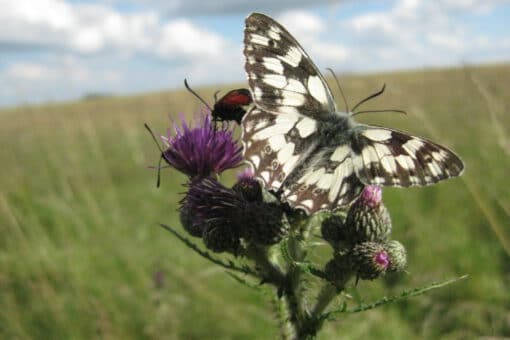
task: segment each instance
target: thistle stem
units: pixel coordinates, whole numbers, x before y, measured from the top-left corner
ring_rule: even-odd
[[[278,287],[282,287],[285,283],[285,275],[278,264],[270,259],[268,251],[266,247],[255,246],[249,246],[246,250],[246,256],[254,261],[256,265],[260,270],[262,277],[261,277],[264,282],[268,282],[273,284]]]
[[[311,314],[311,318],[319,318],[334,298],[339,294],[340,290],[334,285],[328,282],[323,286],[318,295],[316,303],[312,310]]]

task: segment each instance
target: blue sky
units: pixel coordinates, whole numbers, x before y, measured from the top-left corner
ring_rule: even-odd
[[[435,1],[401,0],[388,1],[280,0],[238,1],[154,0],[0,0],[2,29],[0,37],[0,107],[75,99],[93,93],[126,94],[182,87],[183,78],[187,78],[193,86],[216,84],[220,85],[244,81],[242,49],[243,20],[252,10],[269,14],[284,24],[301,43],[321,69],[331,67],[339,73],[365,72],[510,61],[510,0],[439,0]]]

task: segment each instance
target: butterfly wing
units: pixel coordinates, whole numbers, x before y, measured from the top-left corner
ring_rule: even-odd
[[[253,107],[244,117],[242,123],[242,139],[245,160],[252,165],[255,177],[262,179],[266,188],[274,191],[278,191],[286,179],[295,169],[317,146],[317,122],[311,118],[298,114],[275,114]]]
[[[354,166],[351,147],[344,145],[333,148],[320,148],[309,157],[291,176],[283,192],[283,197],[291,206],[305,210],[309,215],[321,210],[335,210],[335,209],[348,206],[355,198],[357,198],[363,189],[364,185],[358,178]]]
[[[291,114],[298,113],[315,119],[332,114],[336,111],[333,97],[329,88],[323,77],[308,55],[299,44],[285,28],[271,18],[259,13],[253,13],[245,20],[244,43],[245,67],[254,102],[261,109],[276,114],[286,113]]]
[[[458,156],[447,148],[420,137],[412,136],[402,132],[386,128],[361,125],[352,142],[352,147],[354,155],[354,167],[359,178],[363,183],[368,184],[403,187],[429,185],[448,178],[458,176],[463,172],[464,164]]]

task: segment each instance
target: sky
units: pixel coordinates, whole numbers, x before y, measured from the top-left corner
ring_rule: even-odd
[[[0,107],[79,99],[92,94],[122,95],[181,88],[185,77],[193,87],[208,85],[226,86],[245,81],[242,51],[244,18],[253,11],[268,14],[283,24],[297,39],[321,69],[332,68],[339,74],[376,72],[394,70],[510,61],[510,0],[396,0],[392,1],[360,0],[225,0],[221,1],[175,0],[0,0]]]

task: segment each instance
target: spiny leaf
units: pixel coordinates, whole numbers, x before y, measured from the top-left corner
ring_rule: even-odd
[[[194,243],[171,227],[164,224],[159,225],[171,233],[181,241],[192,250],[196,252],[196,253],[214,263],[227,269],[239,272],[250,275],[257,276],[253,270],[247,266],[238,266],[230,260],[226,263],[214,257],[208,252],[201,249]]]
[[[261,286],[257,284],[250,282],[230,271],[227,271],[226,274],[228,275],[238,282],[248,287],[257,291],[262,291]]]
[[[332,311],[327,313],[322,314],[321,319],[335,320],[335,315],[343,313],[356,313],[376,308],[386,304],[395,302],[404,299],[415,296],[421,295],[429,291],[440,288],[445,286],[467,278],[469,275],[464,275],[459,277],[440,282],[433,283],[426,286],[404,291],[401,294],[390,297],[384,297],[381,299],[373,302],[369,304],[362,304],[356,308],[348,309],[345,303],[338,309]]]

